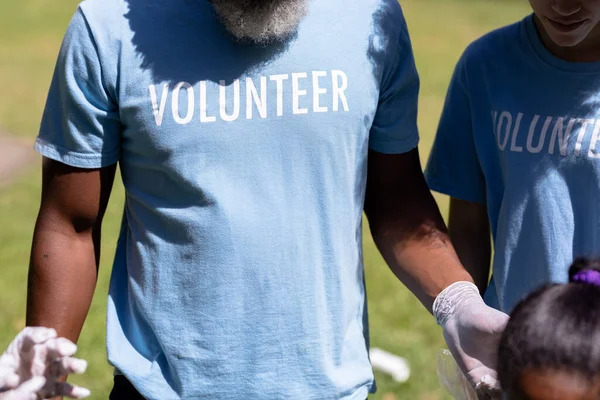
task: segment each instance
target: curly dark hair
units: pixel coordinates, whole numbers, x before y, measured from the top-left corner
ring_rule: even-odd
[[[499,345],[498,375],[502,389],[506,392],[511,392],[516,389],[521,375],[526,370],[538,370],[576,373],[583,378],[591,380],[600,375],[600,287],[593,284],[574,282],[573,277],[580,272],[588,270],[600,272],[600,260],[579,258],[571,266],[569,272],[569,283],[548,285],[536,291],[516,306]]]

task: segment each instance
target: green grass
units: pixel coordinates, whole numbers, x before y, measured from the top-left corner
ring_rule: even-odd
[[[77,2],[73,0],[22,0],[18,2],[3,2],[0,14],[0,84],[3,99],[0,103],[0,128],[24,139],[33,139],[37,130],[56,56],[63,33]],[[468,43],[489,30],[520,19],[528,12],[526,0],[402,0],[411,33],[422,84],[419,121],[422,135],[421,152],[424,161],[427,157],[447,87],[455,62]],[[377,373],[379,392],[373,399],[435,400],[448,398],[439,388],[435,371],[435,354],[443,345],[440,332],[424,309],[388,270],[367,233],[364,240],[372,340],[372,344],[408,358],[412,371],[412,378],[405,384],[397,385],[387,377]],[[1,349],[24,324],[25,286],[31,236],[39,201],[40,173],[37,163],[27,174],[10,188],[0,191],[0,341]],[[87,375],[71,379],[93,390],[93,399],[106,399],[110,387],[111,371],[107,365],[104,344],[104,319],[110,267],[122,209],[123,189],[117,185],[105,222],[102,266],[96,295],[80,341],[80,355],[91,363]],[[436,196],[443,213],[447,211],[447,199]]]

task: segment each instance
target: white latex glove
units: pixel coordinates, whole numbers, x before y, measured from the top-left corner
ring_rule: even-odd
[[[443,329],[443,334],[447,344],[456,361],[475,389],[480,399],[501,399],[501,394],[496,370],[498,346],[500,339],[508,321],[509,316],[486,305],[480,295],[478,289],[473,283],[464,281],[452,284],[441,293],[436,299],[433,306],[433,313],[437,322]]]
[[[83,398],[89,396],[89,390],[61,382],[57,382],[58,379],[72,373],[84,373],[87,367],[87,362],[72,357],[77,350],[77,346],[67,339],[57,338],[56,332],[52,329],[37,327],[28,327],[19,333],[0,358],[0,400],[11,400],[35,398],[49,398],[57,396],[63,396],[75,398]],[[32,393],[34,397],[29,397]]]

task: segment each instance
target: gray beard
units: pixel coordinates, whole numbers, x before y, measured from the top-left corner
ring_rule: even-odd
[[[308,4],[310,0],[212,0],[213,5],[222,22],[231,34],[241,41],[249,41],[259,44],[268,44],[274,42],[282,42],[291,37],[297,30],[299,24],[308,12]]]

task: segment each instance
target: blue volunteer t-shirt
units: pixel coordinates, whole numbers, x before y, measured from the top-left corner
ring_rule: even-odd
[[[551,282],[567,282],[568,268],[576,256],[600,256],[600,63],[572,63],[556,58],[543,46],[531,15],[519,23],[494,31],[470,45],[458,63],[450,86],[436,139],[426,171],[428,182],[432,189],[459,199],[487,204],[494,243],[493,277],[485,296],[487,304],[509,313],[518,301],[543,284]]]
[[[208,0],[85,0],[77,9],[61,48],[36,148],[45,156],[76,167],[97,168],[119,163],[126,192],[125,212],[112,275],[108,305],[107,340],[109,362],[149,399],[364,399],[375,384],[368,357],[368,330],[361,242],[361,226],[368,149],[383,153],[404,153],[417,147],[416,119],[419,84],[406,25],[397,0],[366,0],[348,5],[345,0],[314,1],[295,38],[286,43],[258,46],[233,41],[219,21]]]

